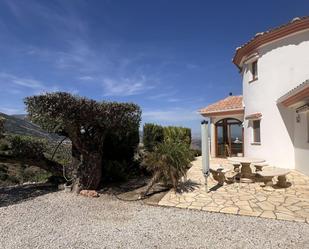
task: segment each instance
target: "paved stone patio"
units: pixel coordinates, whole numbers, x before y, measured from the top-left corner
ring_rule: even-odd
[[[296,171],[292,171],[287,176],[287,181],[291,183],[291,187],[278,189],[274,187],[272,191],[264,190],[262,182],[248,183],[235,183],[218,187],[217,182],[213,180],[211,176],[208,179],[208,184],[209,192],[205,191],[204,178],[202,172],[201,157],[192,163],[193,165],[188,172],[187,182],[182,185],[183,193],[175,193],[172,189],[160,200],[159,205],[166,206],[201,210],[214,212],[218,212],[231,214],[244,215],[275,219],[296,221],[309,223],[309,177],[302,174]],[[228,164],[227,160],[215,158],[211,160],[211,164]]]

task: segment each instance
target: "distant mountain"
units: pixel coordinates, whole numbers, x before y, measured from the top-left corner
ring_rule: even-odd
[[[195,149],[201,150],[201,139],[198,137],[193,136],[191,142],[191,146],[194,150]]]
[[[44,138],[50,140],[58,140],[62,138],[56,134],[50,133],[49,133],[41,128],[37,125],[34,124],[27,120],[26,115],[9,115],[2,113],[0,113],[0,117],[2,117],[6,119],[4,126],[7,133],[22,135],[35,136],[33,137]]]
[[[10,115],[16,118],[23,119],[21,120],[26,120],[27,118],[27,114],[13,114],[15,115]]]

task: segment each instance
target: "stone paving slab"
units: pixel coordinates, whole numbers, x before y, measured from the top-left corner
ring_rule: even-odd
[[[160,201],[158,205],[182,208],[239,215],[243,215],[282,220],[305,222],[309,223],[309,177],[293,170],[287,176],[287,180],[291,186],[284,188],[273,188],[271,191],[265,190],[262,182],[248,183],[240,183],[226,184],[220,187],[217,186],[217,182],[213,180],[211,176],[208,179],[208,191],[207,193],[204,185],[205,181],[202,173],[201,156],[196,161],[192,162],[193,165],[188,172],[187,180],[182,187],[183,193],[177,193],[173,190],[169,191]],[[226,159],[220,159],[216,158],[211,160],[211,164],[220,164],[231,167]]]

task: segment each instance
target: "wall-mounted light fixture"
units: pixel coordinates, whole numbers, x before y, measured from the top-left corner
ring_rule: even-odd
[[[296,113],[296,122],[299,123],[300,123],[301,119],[300,114],[298,113]]]
[[[306,104],[296,109],[296,122],[299,123],[301,122],[301,118],[300,113],[304,113],[309,111],[309,104]]]

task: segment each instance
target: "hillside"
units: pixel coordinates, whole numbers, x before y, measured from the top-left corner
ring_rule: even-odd
[[[49,133],[45,131],[38,126],[32,123],[27,120],[25,115],[9,115],[2,113],[0,113],[0,117],[2,117],[6,119],[5,123],[5,127],[6,133],[22,135],[35,136],[33,137],[44,138],[50,140],[58,140],[60,137],[58,135]]]

